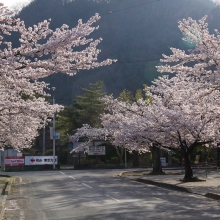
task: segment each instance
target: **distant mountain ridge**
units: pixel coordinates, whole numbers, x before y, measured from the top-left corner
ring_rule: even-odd
[[[64,23],[71,27],[75,26],[81,17],[84,21],[88,20],[91,16],[98,12],[101,16],[101,20],[96,24],[101,27],[92,34],[93,39],[98,38],[102,36],[103,40],[99,47],[102,51],[99,57],[102,60],[108,58],[118,59],[118,63],[109,66],[87,71],[80,71],[76,76],[70,77],[66,75],[57,73],[43,80],[56,87],[56,102],[63,104],[70,104],[73,99],[81,92],[80,88],[89,86],[87,85],[103,79],[105,89],[107,94],[113,93],[116,96],[125,88],[132,91],[142,87],[143,84],[150,84],[152,80],[159,75],[156,71],[155,66],[159,64],[159,59],[162,58],[162,54],[170,54],[169,47],[177,47],[181,49],[187,49],[187,45],[181,40],[182,36],[178,28],[178,20],[189,17],[195,19],[199,19],[208,14],[208,21],[211,27],[219,29],[219,25],[218,18],[220,14],[217,6],[210,0],[162,0],[153,2],[149,0],[100,0],[96,1],[88,0],[35,0],[20,12],[19,17],[24,20],[27,26],[31,26],[43,20],[51,18],[51,28],[54,29],[60,26]],[[17,42],[13,42],[15,46]]]

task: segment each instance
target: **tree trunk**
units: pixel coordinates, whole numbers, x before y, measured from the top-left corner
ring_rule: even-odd
[[[151,148],[152,152],[153,168],[153,172],[151,173],[156,174],[162,173],[162,168],[160,158],[160,149],[158,147],[154,146]]]
[[[220,164],[220,147],[218,143],[217,150],[217,165],[219,168]]]
[[[191,163],[189,158],[189,154],[188,151],[184,151],[184,155],[185,169],[185,174],[184,178],[185,180],[188,179],[192,179],[193,175],[193,170],[192,172]]]
[[[119,147],[115,146],[116,152],[118,156],[120,164],[124,163],[123,162],[123,157],[125,149],[123,147]]]
[[[133,167],[139,167],[139,158],[138,151],[132,151],[132,159]]]

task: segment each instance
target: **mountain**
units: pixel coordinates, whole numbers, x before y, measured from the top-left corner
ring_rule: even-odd
[[[104,39],[98,47],[102,50],[99,56],[100,60],[108,58],[118,59],[118,63],[109,66],[87,71],[80,71],[77,75],[72,77],[58,73],[43,80],[56,87],[56,102],[63,104],[70,104],[75,97],[81,93],[81,87],[88,87],[89,83],[94,83],[100,80],[104,80],[104,86],[107,94],[113,93],[116,96],[124,89],[132,91],[142,88],[144,83],[150,85],[151,81],[159,75],[156,71],[155,66],[159,64],[159,61],[163,54],[170,54],[169,47],[176,47],[182,49],[187,49],[191,45],[187,45],[182,39],[182,35],[178,28],[178,21],[184,18],[191,17],[194,19],[199,19],[208,14],[208,21],[213,29],[219,26],[218,18],[220,14],[219,9],[211,0],[110,0],[100,0],[96,1],[90,0],[36,0],[22,10],[18,16],[25,21],[27,27],[43,20],[51,18],[51,29],[59,27],[64,23],[72,27],[76,26],[78,19],[82,19],[86,21],[97,12],[101,15],[101,19],[97,23],[100,28],[91,35],[94,39],[102,37]]]

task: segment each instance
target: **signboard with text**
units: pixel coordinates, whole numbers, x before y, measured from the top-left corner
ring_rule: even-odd
[[[105,155],[105,146],[89,146],[88,155]]]
[[[25,159],[25,165],[47,165],[45,164],[53,165],[53,156],[26,156]],[[57,164],[57,156],[55,156],[55,164]]]
[[[24,156],[6,156],[5,159],[5,166],[24,166],[25,164]]]
[[[50,127],[50,137],[51,141],[53,138],[53,134],[54,130],[53,132],[53,127]],[[55,139],[60,139],[60,133],[59,132],[55,132]]]
[[[166,166],[166,158],[162,157],[160,158],[161,164],[162,166]]]

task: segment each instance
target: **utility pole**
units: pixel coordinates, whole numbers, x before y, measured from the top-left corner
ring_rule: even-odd
[[[126,148],[124,149],[125,151],[125,168],[127,168],[127,161]]]
[[[55,112],[53,115],[53,169],[55,169],[55,137],[56,139],[55,132]],[[52,86],[53,94],[53,106],[55,103],[55,89],[57,88],[53,87]]]
[[[43,129],[43,156],[45,156],[45,126]]]

